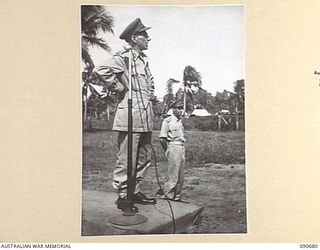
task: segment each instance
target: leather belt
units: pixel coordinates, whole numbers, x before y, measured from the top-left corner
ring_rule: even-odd
[[[172,141],[170,142],[169,143],[169,144],[178,145],[184,146],[184,142],[178,141]]]

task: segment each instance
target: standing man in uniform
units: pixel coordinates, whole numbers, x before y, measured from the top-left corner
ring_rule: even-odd
[[[94,69],[94,73],[107,88],[119,94],[119,101],[114,120],[113,126],[113,130],[118,131],[118,147],[116,167],[113,172],[113,187],[117,190],[118,194],[117,207],[123,210],[125,208],[127,193],[127,161],[128,139],[128,98],[129,94],[128,90],[129,78],[129,53],[132,53],[132,72],[132,115],[133,127],[132,150],[133,154],[132,159],[133,178],[136,184],[132,198],[133,203],[147,205],[156,203],[155,198],[149,198],[141,192],[141,183],[151,162],[151,143],[153,124],[153,112],[151,100],[154,93],[154,85],[153,78],[150,71],[147,56],[142,52],[148,49],[148,44],[150,40],[147,30],[151,28],[143,25],[140,18],[137,18],[125,28],[120,37],[129,44],[130,48],[118,52],[110,59],[106,61]],[[137,207],[133,206],[133,211],[138,212]]]
[[[183,108],[183,104],[178,101],[172,104],[172,115],[164,119],[161,126],[161,131],[159,136],[161,145],[165,152],[167,160],[167,172],[166,179],[163,185],[163,189],[158,191],[157,194],[158,197],[168,199],[175,201],[181,201],[181,192],[184,181],[185,163],[185,143],[184,130],[182,122]]]

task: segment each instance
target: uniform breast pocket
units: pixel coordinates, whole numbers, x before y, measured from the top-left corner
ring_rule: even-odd
[[[181,132],[181,127],[177,125],[174,125],[170,127],[170,128],[172,135],[173,138],[181,137],[182,133]]]
[[[132,75],[133,83],[132,81],[133,86],[133,90],[139,91],[142,90],[147,90],[148,87],[145,75],[143,74],[134,74]]]
[[[133,66],[133,72],[136,74],[144,74],[146,73],[146,69],[145,65],[142,61],[138,60],[137,60],[135,64]]]

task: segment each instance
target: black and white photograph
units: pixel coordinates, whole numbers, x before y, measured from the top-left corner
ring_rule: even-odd
[[[4,249],[39,248],[95,249],[116,248],[164,248],[175,248],[192,246],[211,249],[237,249],[278,248],[313,249],[319,247],[320,226],[319,171],[320,125],[320,41],[320,2],[313,0],[297,0],[187,1],[116,1],[0,0],[1,104],[0,245]]]
[[[248,229],[247,216],[247,188],[245,132],[245,9],[242,5],[80,5],[80,31],[81,53],[80,61],[81,75],[82,130],[81,209],[81,236],[128,235],[185,234],[247,234]]]

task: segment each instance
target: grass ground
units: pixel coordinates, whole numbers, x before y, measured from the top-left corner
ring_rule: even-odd
[[[246,218],[245,157],[245,151],[244,132],[210,132],[186,131],[186,137],[187,141],[186,148],[186,172],[183,190],[183,198],[193,204],[205,207],[202,223],[197,227],[192,228],[191,233],[244,233],[247,231]],[[107,192],[112,192],[114,191],[111,185],[112,179],[112,172],[116,159],[117,133],[110,131],[105,131],[97,130],[94,132],[84,132],[83,137],[83,189],[88,189]],[[159,132],[154,130],[153,137],[153,146],[156,152],[157,164],[157,169],[162,181],[165,175],[165,157],[158,138]],[[154,196],[158,188],[154,163],[148,170],[143,187],[147,195]]]

